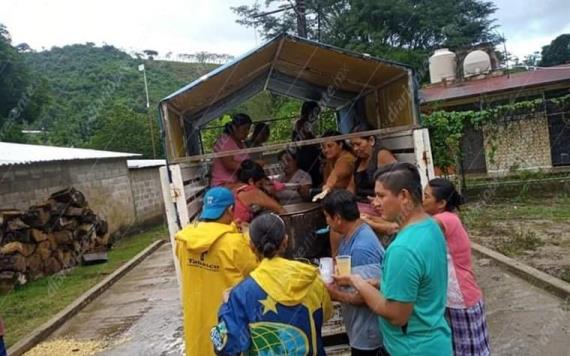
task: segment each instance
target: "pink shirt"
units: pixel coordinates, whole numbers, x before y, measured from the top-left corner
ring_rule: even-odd
[[[213,163],[212,172],[212,179],[211,186],[217,186],[229,183],[233,183],[237,182],[236,172],[228,171],[223,165],[220,158],[216,158]],[[224,134],[219,137],[214,146],[214,152],[222,152],[242,149],[245,147],[240,147],[230,135]],[[241,162],[249,158],[249,154],[239,154],[233,156],[236,161]]]
[[[234,220],[239,224],[244,222],[248,223],[252,221],[253,215],[249,205],[246,205],[239,197],[240,192],[246,192],[258,189],[255,185],[242,185],[234,191],[235,202],[236,201],[233,214],[234,214]]]
[[[455,213],[449,212],[444,212],[433,216],[444,225],[446,239],[448,250],[448,290],[447,307],[457,309],[463,309],[472,307],[481,299],[482,295],[480,288],[478,287],[472,267],[472,257],[470,241],[468,234],[459,218]]]

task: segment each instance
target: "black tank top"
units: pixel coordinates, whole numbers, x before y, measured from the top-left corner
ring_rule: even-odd
[[[374,147],[366,169],[358,172],[358,168],[362,160],[363,159],[358,158],[355,165],[354,177],[356,189],[356,194],[358,201],[364,202],[368,202],[367,196],[374,196],[374,175],[378,167],[377,160],[378,154],[381,150],[386,148],[379,146]]]

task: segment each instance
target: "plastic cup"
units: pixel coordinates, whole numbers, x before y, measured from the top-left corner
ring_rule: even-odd
[[[349,255],[340,255],[336,257],[336,261],[337,269],[339,275],[350,275],[351,273],[351,256]]]
[[[333,281],[333,259],[329,257],[324,257],[319,259],[319,267],[321,279],[326,283],[332,283]]]

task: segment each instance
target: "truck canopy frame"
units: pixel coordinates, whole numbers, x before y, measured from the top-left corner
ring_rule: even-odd
[[[211,121],[220,117],[224,113],[264,90],[276,95],[281,95],[298,99],[317,101],[322,106],[339,111],[341,132],[348,133],[354,120],[366,120],[370,128],[412,127],[418,124],[417,86],[413,77],[413,70],[405,65],[342,49],[287,34],[281,34],[238,58],[214,70],[168,96],[160,102],[159,109],[165,140],[166,152],[169,160],[201,154],[199,130]]]

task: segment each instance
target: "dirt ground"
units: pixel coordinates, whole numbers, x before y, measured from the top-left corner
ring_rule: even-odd
[[[476,201],[466,206],[462,213],[466,225],[470,233],[472,240],[568,282],[570,282],[570,199],[566,196],[554,196],[548,197],[519,199],[515,198],[497,198],[492,201]]]

